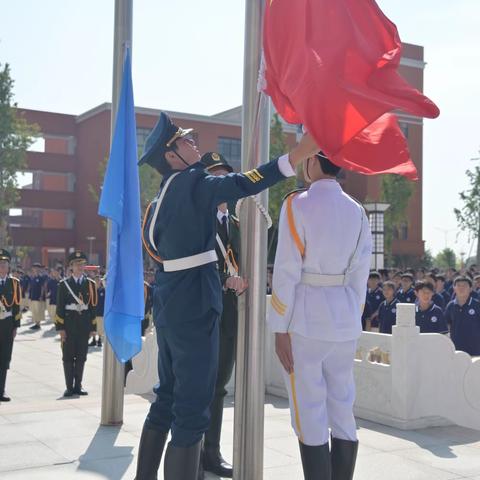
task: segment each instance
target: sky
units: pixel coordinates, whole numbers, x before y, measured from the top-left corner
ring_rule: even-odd
[[[403,41],[423,45],[427,64],[425,71],[425,93],[439,105],[442,113],[438,119],[424,121],[424,214],[423,233],[427,248],[436,253],[447,245],[458,253],[475,252],[475,247],[465,234],[459,234],[453,208],[461,206],[458,193],[469,186],[464,172],[476,164],[469,159],[480,156],[480,30],[478,26],[480,4],[479,0],[377,0],[380,6],[390,19],[396,23]],[[136,106],[140,106],[209,115],[240,105],[242,100],[244,20],[245,0],[184,0],[177,2],[158,0],[135,0],[133,18],[133,77]],[[0,64],[9,63],[14,81],[15,99],[20,107],[74,114],[79,114],[111,98],[114,0],[1,0],[0,33]]]

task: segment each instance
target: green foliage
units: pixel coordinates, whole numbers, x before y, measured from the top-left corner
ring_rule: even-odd
[[[445,248],[436,255],[434,264],[439,268],[456,268],[456,256],[454,251],[450,248]]]
[[[269,189],[269,213],[272,219],[272,226],[269,232],[268,262],[272,263],[274,259],[278,234],[278,224],[280,212],[284,196],[289,192],[295,189],[297,184],[296,178],[292,177],[282,182],[278,183]],[[284,154],[288,151],[288,147],[280,118],[276,112],[273,116],[270,132],[270,160],[277,158]]]
[[[399,230],[404,223],[407,222],[407,209],[409,201],[414,191],[414,185],[404,177],[390,174],[382,176],[381,185],[381,200],[391,205],[385,213],[384,221],[385,223],[385,252],[391,252],[391,246],[393,238],[393,233],[395,229]]]
[[[10,68],[8,64],[0,65],[0,245],[6,245],[8,240],[8,219],[9,209],[14,207],[19,197],[18,190],[17,173],[26,167],[26,152],[33,142],[38,133],[38,127],[27,123],[17,110],[17,104],[13,102],[13,88],[14,82],[10,75]]]
[[[423,267],[427,269],[431,269],[434,265],[434,258],[430,249],[426,249],[421,262]]]
[[[459,228],[469,234],[474,238],[478,238],[477,247],[477,263],[480,263],[480,167],[476,166],[474,170],[467,170],[466,174],[469,180],[470,188],[459,194],[463,204],[462,208],[460,209],[455,208],[454,210]]]

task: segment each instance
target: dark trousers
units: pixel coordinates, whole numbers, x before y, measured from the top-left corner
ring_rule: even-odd
[[[12,354],[14,338],[13,340],[13,331],[15,328],[13,317],[0,320],[0,370],[5,370],[9,369]]]
[[[90,322],[89,320],[82,318],[67,318],[65,323],[66,339],[62,344],[63,360],[65,362],[71,362],[75,361],[80,362],[85,362],[87,358],[89,337],[91,329]]]
[[[220,447],[220,441],[223,413],[223,409],[224,399],[227,393],[226,386],[231,378],[235,361],[236,349],[236,335],[231,328],[227,328],[223,322],[220,322],[220,334],[218,364],[218,373],[215,388],[214,400],[211,405],[211,421],[209,430],[205,433],[205,448],[211,450],[218,451]]]
[[[171,431],[171,445],[177,447],[189,447],[199,442],[208,428],[210,417],[210,406],[214,393],[217,375],[218,353],[218,314],[213,309],[204,315],[165,326],[156,325],[157,339],[159,351],[158,360],[159,384],[153,389],[157,396],[150,409],[147,419],[149,426],[163,432]]]

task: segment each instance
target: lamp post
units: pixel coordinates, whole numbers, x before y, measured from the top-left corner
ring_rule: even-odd
[[[372,257],[372,267],[376,270],[384,268],[384,217],[385,211],[391,206],[388,203],[375,202],[363,204],[368,213],[373,242]]]

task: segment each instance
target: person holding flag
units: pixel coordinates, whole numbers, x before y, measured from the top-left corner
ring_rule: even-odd
[[[215,252],[216,238],[217,205],[256,194],[295,173],[294,168],[319,149],[309,135],[305,135],[300,142],[290,153],[248,172],[221,176],[210,175],[200,161],[201,156],[191,135],[192,129],[178,128],[165,113],[161,113],[159,120],[146,141],[144,154],[138,164],[148,164],[162,174],[163,178],[159,194],[147,209],[143,225],[143,239],[146,250],[158,265],[154,287],[154,319],[159,350],[158,366],[160,383],[155,388],[156,396],[145,422],[141,437],[138,458],[136,480],[152,480],[156,478],[167,436],[171,431],[171,440],[166,451],[164,467],[164,480],[197,480],[202,439],[209,426],[210,410],[217,379],[219,320],[222,310],[222,291]]]

